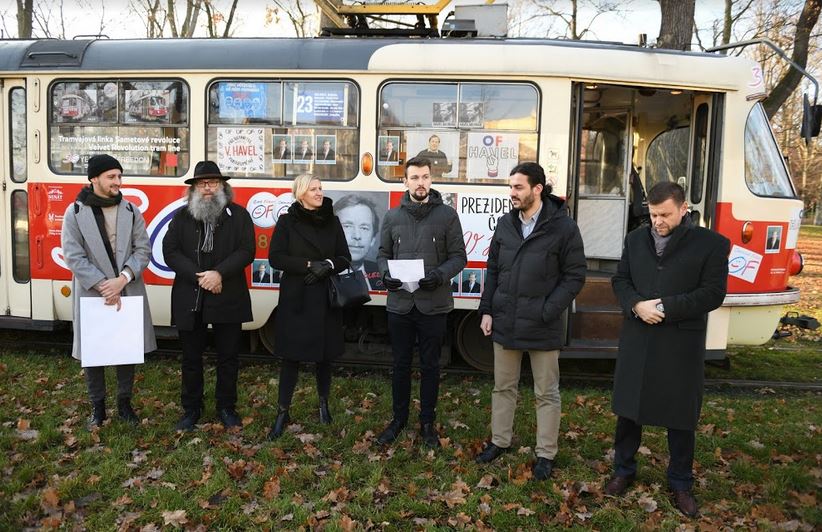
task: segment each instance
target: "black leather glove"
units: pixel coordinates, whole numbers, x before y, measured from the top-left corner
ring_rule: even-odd
[[[310,274],[312,274],[319,280],[325,279],[327,277],[332,273],[333,269],[332,265],[327,261],[313,261],[309,262],[308,268]]]
[[[391,277],[386,274],[383,278],[383,283],[387,290],[391,291],[395,291],[399,290],[402,286],[402,281],[398,279]]]
[[[304,282],[307,286],[308,285],[314,284],[319,281],[319,278],[314,274],[310,272],[304,277]]]
[[[419,280],[419,284],[421,289],[428,291],[433,291],[444,283],[443,282],[442,276],[437,270],[433,270],[426,275],[426,276]]]

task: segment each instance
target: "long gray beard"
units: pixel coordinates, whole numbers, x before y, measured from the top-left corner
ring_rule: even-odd
[[[214,225],[227,205],[231,200],[233,196],[233,192],[228,184],[224,183],[223,188],[215,192],[210,200],[205,199],[201,193],[192,185],[187,193],[188,199],[187,208],[192,217],[199,221]]]

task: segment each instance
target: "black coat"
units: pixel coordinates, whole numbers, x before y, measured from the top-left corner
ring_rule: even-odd
[[[181,330],[193,330],[195,314],[193,310],[198,304],[202,311],[202,318],[204,323],[239,323],[253,321],[250,297],[245,269],[254,260],[255,244],[253,223],[246,209],[236,203],[230,203],[219,217],[214,233],[212,253],[201,252],[203,224],[193,218],[185,206],[175,213],[163,241],[163,253],[166,263],[175,273],[171,296],[172,312],[172,322]],[[222,290],[219,295],[200,288],[196,273],[214,269],[222,275]]]
[[[508,349],[529,350],[554,350],[562,347],[564,336],[562,314],[584,286],[586,271],[586,262],[582,239],[576,223],[568,215],[564,201],[550,194],[543,202],[543,207],[531,234],[523,240],[519,209],[514,209],[501,218],[493,235],[488,257],[486,279],[479,311],[481,315],[492,315],[492,340]]]
[[[328,278],[307,286],[304,280],[308,273],[307,262],[331,259],[335,266],[334,271],[338,273],[348,268],[351,259],[344,233],[338,218],[333,215],[331,198],[325,198],[322,207],[312,214],[304,209],[296,202],[289,207],[288,212],[280,216],[272,237],[269,258],[271,265],[282,272],[280,280],[280,292],[275,325],[275,352],[286,359],[300,361],[312,361],[329,360],[340,356],[344,351],[341,309],[330,308],[328,292]]]
[[[623,310],[624,319],[615,374],[612,408],[617,415],[628,418],[642,425],[652,425],[684,430],[695,430],[700,413],[702,401],[707,314],[721,305],[726,293],[728,266],[729,242],[725,237],[704,228],[690,226],[686,219],[674,230],[662,256],[657,258],[650,227],[644,225],[628,234],[617,273],[612,280],[613,289]],[[666,317],[661,324],[649,325],[634,315],[632,309],[637,302],[661,297]]]

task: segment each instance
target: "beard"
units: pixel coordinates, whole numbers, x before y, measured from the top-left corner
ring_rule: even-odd
[[[186,207],[193,218],[199,221],[215,224],[224,209],[233,198],[233,192],[231,186],[224,182],[222,187],[214,192],[210,197],[206,197],[193,185],[188,189],[187,196],[188,202]]]
[[[535,195],[532,191],[530,194],[519,199],[520,204],[518,208],[522,211],[526,211],[534,205],[536,199]]]

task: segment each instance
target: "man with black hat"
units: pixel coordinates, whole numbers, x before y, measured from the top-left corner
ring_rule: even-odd
[[[84,297],[104,297],[106,305],[116,305],[119,311],[121,296],[143,296],[143,308],[144,352],[156,350],[156,342],[144,284],[141,274],[150,261],[150,242],[143,217],[139,210],[121,195],[122,166],[113,156],[103,154],[91,157],[88,162],[89,187],[84,187],[65,213],[61,237],[64,258],[73,275],[72,283],[74,322],[74,336],[72,356],[82,360],[80,330],[80,300]],[[100,426],[106,418],[105,399],[105,367],[85,367],[84,371],[93,410],[88,427]],[[140,422],[131,405],[134,371],[134,364],[116,366],[118,385],[117,401],[119,418],[133,424]]]
[[[211,323],[217,356],[216,406],[219,418],[226,428],[241,426],[241,420],[235,409],[237,396],[238,358],[242,323],[253,320],[245,269],[253,261],[255,249],[253,224],[250,216],[244,207],[232,202],[234,192],[214,161],[202,161],[196,164],[193,177],[185,181],[190,187],[187,193],[188,204],[175,213],[163,241],[163,252],[166,263],[176,274],[172,290],[172,321],[177,327],[182,345],[182,387],[181,398],[184,414],[176,426],[177,430],[191,430],[199,420],[203,407],[203,369],[202,358],[207,342],[207,328]]]

